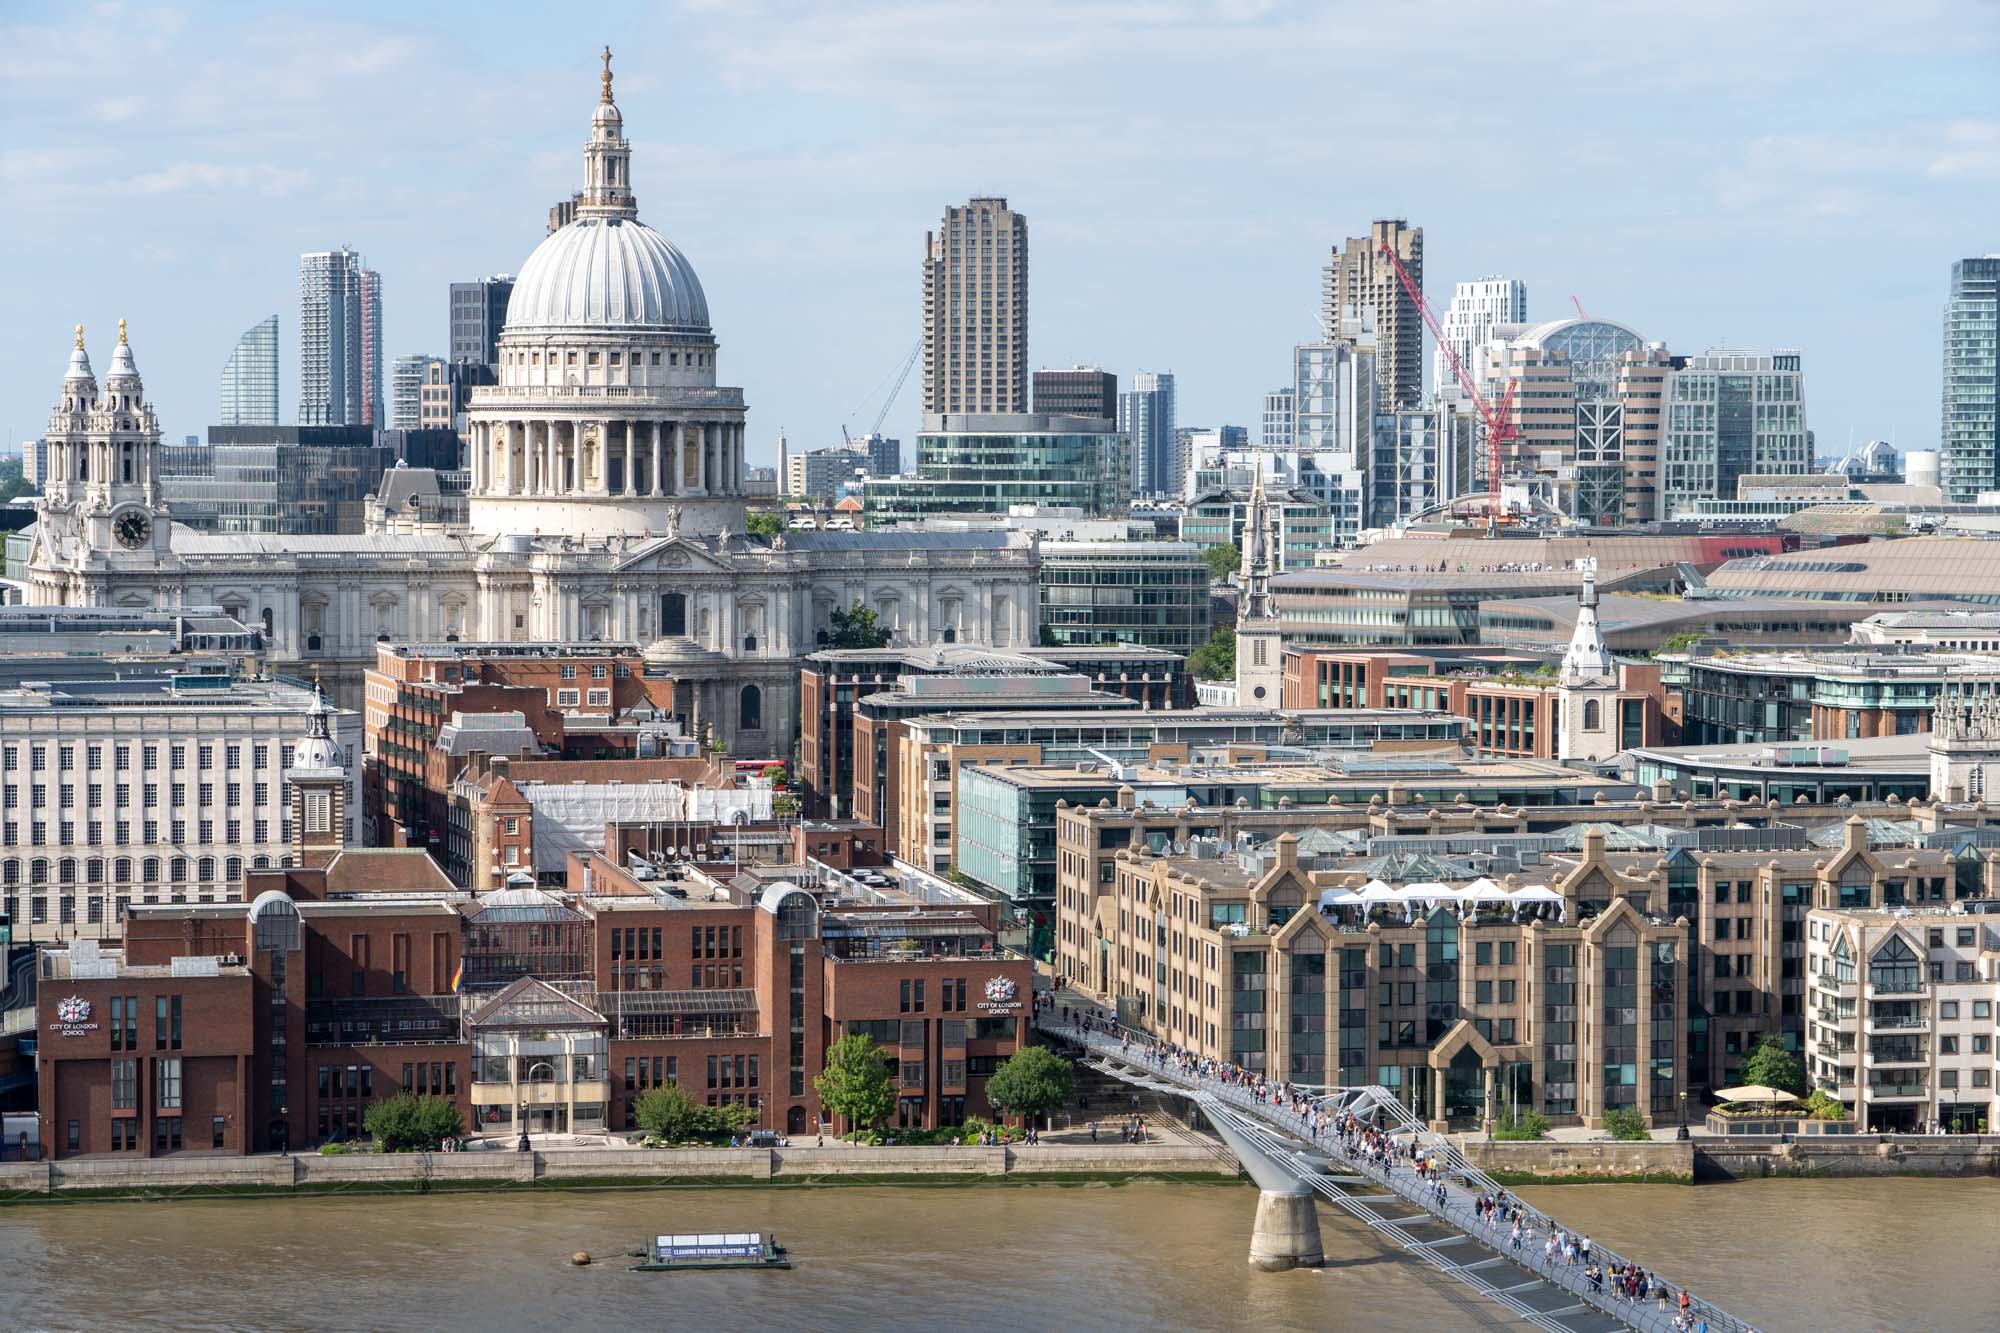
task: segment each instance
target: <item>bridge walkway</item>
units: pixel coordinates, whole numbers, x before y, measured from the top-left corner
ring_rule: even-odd
[[[1042,1015],[1044,1032],[1086,1050],[1085,1063],[1132,1084],[1187,1097],[1212,1118],[1221,1118],[1319,1197],[1393,1241],[1441,1275],[1454,1279],[1533,1326],[1551,1333],[1596,1333],[1612,1329],[1675,1333],[1681,1287],[1646,1269],[1652,1285],[1645,1302],[1634,1302],[1586,1276],[1586,1264],[1546,1253],[1546,1238],[1557,1232],[1576,1234],[1545,1213],[1521,1203],[1463,1156],[1447,1137],[1432,1131],[1383,1087],[1333,1089],[1308,1100],[1303,1111],[1260,1097],[1236,1082],[1194,1072],[1155,1047],[1147,1035],[1099,1026],[1089,1030]],[[1442,1182],[1423,1180],[1405,1157],[1382,1164],[1347,1147],[1325,1127],[1342,1111],[1403,1142],[1414,1141],[1442,1170]],[[1756,1333],[1750,1325],[1690,1291],[1687,1328],[1706,1326],[1710,1333]],[[1504,1195],[1522,1209],[1524,1235],[1519,1249],[1511,1243],[1511,1224],[1488,1224],[1478,1216],[1478,1199]],[[1590,1259],[1604,1272],[1631,1263],[1628,1258],[1594,1242]]]

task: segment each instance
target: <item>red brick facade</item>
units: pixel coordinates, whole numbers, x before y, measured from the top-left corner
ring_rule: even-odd
[[[593,852],[572,857],[570,895],[539,895],[550,922],[504,940],[485,934],[500,902],[451,891],[421,852],[348,852],[325,868],[275,870],[250,877],[243,902],[135,907],[122,953],[46,951],[39,994],[40,1105],[45,1149],[57,1155],[272,1151],[358,1135],[369,1103],[408,1089],[452,1098],[473,1132],[509,1130],[513,1105],[475,1095],[475,1017],[510,977],[541,976],[604,1017],[606,1066],[582,1088],[603,1086],[602,1126],[615,1133],[632,1127],[632,1108],[647,1088],[671,1078],[697,1099],[754,1105],[758,1123],[781,1132],[807,1132],[821,1111],[812,1084],[829,1042],[851,1030],[868,1032],[894,1060],[899,1124],[930,1127],[988,1113],[984,1079],[1027,1037],[1032,964],[995,946],[992,904],[818,906],[812,896],[775,888],[751,898],[709,880],[644,882]]]

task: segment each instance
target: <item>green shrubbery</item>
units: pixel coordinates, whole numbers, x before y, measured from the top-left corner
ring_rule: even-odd
[[[465,1132],[463,1117],[455,1103],[439,1096],[402,1093],[370,1104],[363,1116],[363,1127],[378,1143],[383,1152],[429,1151],[438,1149],[445,1139],[455,1139]]]
[[[959,1126],[930,1129],[897,1128],[858,1130],[843,1136],[846,1141],[869,1146],[885,1146],[893,1142],[893,1146],[978,1145],[984,1136],[995,1136],[1000,1143],[1016,1143],[1022,1141],[1025,1133],[1021,1129],[998,1125],[975,1116]]]
[[[647,1146],[681,1143],[710,1143],[725,1139],[748,1127],[755,1115],[746,1104],[726,1104],[711,1107],[698,1102],[672,1081],[646,1091],[634,1106],[635,1119],[648,1135]]]
[[[1650,1140],[1651,1134],[1642,1114],[1632,1107],[1620,1107],[1608,1111],[1603,1118],[1603,1127],[1615,1140],[1634,1141]]]
[[[1538,1111],[1529,1110],[1507,1114],[1497,1121],[1492,1136],[1496,1141],[1528,1141],[1539,1140],[1547,1136],[1549,1124],[1545,1116]]]

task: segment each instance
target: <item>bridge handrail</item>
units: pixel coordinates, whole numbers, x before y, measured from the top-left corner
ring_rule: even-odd
[[[1064,1038],[1133,1063],[1135,1055],[1154,1074],[1249,1113],[1319,1146],[1339,1153],[1342,1160],[1360,1166],[1401,1195],[1420,1203],[1413,1185],[1406,1191],[1391,1173],[1377,1174],[1370,1165],[1347,1156],[1336,1141],[1314,1132],[1306,1115],[1247,1092],[1239,1082],[1207,1075],[1191,1075],[1162,1053],[1170,1049],[1149,1033],[1120,1025],[1102,1024],[1085,1029],[1044,1014],[1043,1022]],[[1490,1195],[1503,1195],[1546,1232],[1578,1233],[1516,1197],[1468,1160],[1452,1142],[1420,1121],[1389,1089],[1380,1085],[1361,1085],[1302,1099],[1311,1105],[1328,1104],[1342,1110],[1353,1110],[1341,1100],[1344,1096],[1391,1121],[1387,1132],[1410,1134],[1468,1187]],[[1696,1318],[1706,1320],[1711,1333],[1757,1333],[1752,1326],[1689,1291],[1690,1311]],[[1592,1241],[1591,1260],[1621,1267],[1637,1266],[1677,1296],[1687,1288],[1663,1280],[1652,1270]],[[1589,1295],[1580,1276],[1524,1262],[1578,1295]],[[1265,1079],[1267,1087],[1286,1088],[1281,1081]],[[1564,1279],[1575,1275],[1575,1285]]]

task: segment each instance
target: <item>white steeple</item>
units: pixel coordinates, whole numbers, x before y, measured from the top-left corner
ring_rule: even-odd
[[[1617,665],[1606,644],[1597,617],[1598,598],[1593,568],[1587,568],[1579,598],[1579,610],[1571,642],[1565,653],[1558,678],[1557,758],[1565,761],[1606,762],[1620,753],[1623,730],[1620,724],[1619,678]]]
[[[1241,614],[1244,618],[1261,619],[1269,614],[1268,565],[1269,517],[1261,460],[1255,471],[1250,503],[1243,529],[1244,542],[1240,572],[1243,592],[1243,608]]]
[[[128,339],[126,321],[121,318],[119,322],[119,338],[115,349],[112,365],[106,381],[108,387],[114,385],[130,385],[133,392],[138,392],[140,379]]]
[[[1561,668],[1561,678],[1564,684],[1616,675],[1615,664],[1603,637],[1597,614],[1598,598],[1593,569],[1586,571],[1579,599],[1578,613],[1571,641],[1565,653]]]
[[[89,384],[92,396],[95,392],[96,378],[85,346],[83,325],[79,324],[75,328],[75,340],[64,380],[66,394],[73,392],[69,386],[75,384]]]
[[[1273,611],[1269,586],[1272,545],[1269,508],[1264,487],[1262,460],[1258,463],[1243,531],[1243,559],[1240,571],[1241,593],[1236,638],[1235,676],[1238,707],[1276,708],[1280,702],[1283,680],[1283,646],[1280,625]]]
[[[577,211],[578,216],[625,219],[637,218],[636,202],[631,192],[629,144],[622,134],[622,114],[612,98],[611,49],[606,45],[602,55],[603,65],[600,102],[593,114],[592,135],[586,146],[586,183]]]

